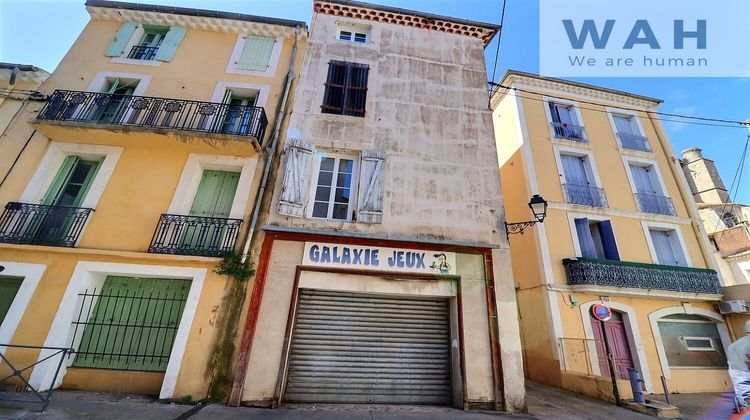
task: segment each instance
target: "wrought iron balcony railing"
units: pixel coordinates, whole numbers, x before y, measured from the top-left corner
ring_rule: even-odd
[[[153,128],[227,134],[253,137],[262,143],[268,121],[263,107],[234,105],[228,104],[176,99],[91,92],[56,90],[49,98],[36,120],[50,120]]]
[[[559,138],[578,142],[587,143],[588,141],[585,135],[584,127],[568,123],[558,122],[552,122],[551,124],[556,138]]]
[[[715,270],[618,261],[580,258],[563,260],[569,285],[587,285],[647,289],[666,290],[682,292],[714,294],[722,294],[723,290],[717,274]]]
[[[8,202],[0,219],[0,242],[7,243],[42,245],[66,247],[75,247],[89,216],[94,209],[86,208]]]
[[[626,149],[646,152],[650,152],[652,151],[649,143],[647,137],[633,134],[629,133],[617,133],[621,144],[624,149]]]
[[[126,58],[132,59],[141,60],[154,60],[155,57],[158,50],[159,46],[143,45],[134,45]]]
[[[162,214],[152,239],[148,252],[153,253],[184,255],[209,256],[220,256],[233,250],[240,231],[241,219],[235,219],[191,216],[167,214]]]
[[[565,195],[566,202],[576,204],[586,205],[596,207],[607,207],[608,205],[604,189],[590,186],[588,185],[563,184],[563,188]]]
[[[639,211],[648,213],[668,215],[675,216],[675,210],[671,198],[665,196],[639,193],[635,193],[634,196],[638,205]]]

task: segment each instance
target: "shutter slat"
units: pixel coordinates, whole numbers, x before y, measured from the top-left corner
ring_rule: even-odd
[[[315,148],[311,143],[302,140],[292,139],[286,152],[285,170],[279,203],[278,212],[283,215],[295,217],[302,217],[304,212],[305,203],[307,195],[308,184],[312,163],[313,152]]]
[[[118,57],[122,55],[126,46],[133,35],[138,25],[136,22],[126,22],[122,24],[105,54],[107,57]]]
[[[359,195],[357,217],[358,222],[371,224],[382,223],[384,171],[384,162],[385,156],[384,152],[374,151],[363,151],[360,164]]]
[[[274,37],[247,35],[242,52],[236,66],[239,69],[253,71],[266,71],[269,65],[270,58],[276,41]]]
[[[154,58],[156,60],[168,62],[171,61],[175,53],[187,31],[186,28],[178,26],[171,26],[164,39],[160,45]]]
[[[447,301],[443,299],[420,299],[308,290],[301,289],[299,297],[289,356],[285,400],[292,402],[383,403],[450,404],[452,399],[449,314]]]

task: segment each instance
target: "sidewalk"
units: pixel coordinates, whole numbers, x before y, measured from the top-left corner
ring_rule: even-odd
[[[614,418],[618,420],[646,419],[650,417],[601,401],[563,390],[527,381],[529,415],[500,414],[491,412],[467,412],[447,407],[418,406],[368,405],[292,405],[277,409],[265,409],[245,407],[234,408],[219,404],[196,406],[160,403],[153,397],[136,395],[69,391],[56,391],[46,413],[38,413],[40,406],[29,404],[11,407],[0,405],[0,419],[43,419],[47,420],[88,419],[116,420],[185,419],[227,419],[240,418],[286,420],[298,419],[313,420],[336,419],[371,420],[400,419],[446,420],[451,419],[486,420],[496,418],[529,419],[593,419]],[[730,394],[684,394],[671,396],[672,404],[679,406],[684,419],[725,419],[732,415],[733,406]],[[654,398],[664,402],[662,396]]]

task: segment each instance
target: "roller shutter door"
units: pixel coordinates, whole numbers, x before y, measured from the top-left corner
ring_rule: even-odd
[[[380,296],[301,289],[291,343],[285,398],[289,402],[334,403],[439,404],[450,405],[452,400],[448,301],[444,299],[423,299]]]

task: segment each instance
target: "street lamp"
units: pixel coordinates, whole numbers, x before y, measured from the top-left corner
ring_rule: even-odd
[[[529,207],[536,220],[512,223],[505,223],[506,235],[509,239],[509,235],[517,233],[523,234],[525,229],[532,226],[537,223],[543,223],[546,215],[548,204],[544,198],[537,194],[534,194],[531,198],[528,204]]]

